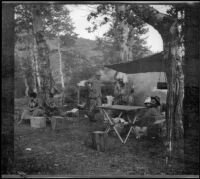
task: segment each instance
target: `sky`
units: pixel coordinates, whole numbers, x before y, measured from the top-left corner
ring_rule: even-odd
[[[94,7],[98,5],[66,5],[70,12],[70,15],[75,27],[75,32],[80,35],[77,36],[88,39],[95,40],[97,36],[100,37],[102,37],[105,32],[109,29],[109,26],[107,25],[102,26],[102,27],[97,29],[96,31],[92,33],[88,33],[86,29],[88,27],[92,24],[91,23],[87,21],[87,16],[89,13],[91,9],[96,8]],[[159,52],[163,50],[163,44],[162,39],[160,35],[152,26],[148,25],[146,26],[149,28],[149,32],[144,36],[147,37],[147,44],[152,52]],[[159,11],[163,13],[166,13],[166,10],[170,7],[163,5],[151,5]]]

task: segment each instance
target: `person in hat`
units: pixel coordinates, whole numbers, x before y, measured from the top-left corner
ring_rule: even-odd
[[[94,118],[95,113],[99,112],[98,111],[98,110],[97,106],[101,106],[102,101],[101,84],[100,77],[101,79],[101,74],[98,70],[95,74],[95,76],[87,82],[89,87],[89,116],[90,118]]]
[[[147,136],[147,132],[150,133],[150,127],[152,130],[152,126],[154,126],[154,123],[161,118],[161,114],[159,109],[160,103],[160,98],[156,96],[154,97],[147,97],[144,102],[144,103],[147,108],[143,114],[141,116],[140,114],[137,116],[137,120],[135,129],[137,137],[138,138],[139,138],[144,135],[145,136]]]

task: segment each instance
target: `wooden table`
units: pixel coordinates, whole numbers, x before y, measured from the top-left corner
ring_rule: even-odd
[[[139,111],[146,108],[147,107],[139,106],[133,106],[117,105],[107,105],[105,106],[99,106],[100,109],[102,109],[104,116],[109,122],[109,124],[105,132],[107,133],[111,130],[109,129],[114,129],[114,130],[122,143],[125,144],[132,130],[135,132],[134,124],[135,124],[137,118],[135,114],[133,121],[131,120],[129,116],[131,111],[132,113],[133,111],[137,113]],[[108,110],[112,110],[119,111],[121,112],[119,116],[119,117],[124,113],[125,113],[127,117],[127,121],[130,126],[129,132],[128,132],[126,137],[124,141],[121,136],[117,130],[114,123],[112,118],[108,115]]]

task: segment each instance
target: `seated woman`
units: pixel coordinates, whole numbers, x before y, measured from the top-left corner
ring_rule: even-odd
[[[142,136],[147,136],[147,132],[149,133],[153,131],[155,134],[157,131],[155,123],[156,121],[161,119],[162,118],[159,107],[160,105],[160,98],[156,96],[155,97],[147,98],[144,103],[147,108],[144,112],[143,114],[139,114],[137,117],[137,120],[135,130],[138,139],[139,138]]]
[[[52,93],[49,94],[49,98],[46,103],[46,104],[45,108],[46,106],[46,113],[49,117],[50,114],[50,116],[54,114],[55,115],[57,115],[59,112],[57,105],[55,103],[54,94]]]
[[[37,93],[33,92],[29,94],[29,99],[28,108],[24,110],[21,116],[21,118],[19,122],[19,124],[23,122],[23,120],[31,120],[29,119],[33,116],[42,116],[44,113],[43,109],[39,106],[39,103],[37,97]]]

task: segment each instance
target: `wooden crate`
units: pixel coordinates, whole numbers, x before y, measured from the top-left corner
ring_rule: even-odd
[[[66,120],[71,121],[76,121],[80,118],[78,117],[66,117]]]
[[[38,117],[32,116],[30,121],[32,129],[33,128],[46,128],[46,117]]]
[[[58,130],[67,128],[69,124],[69,120],[67,120],[67,119],[60,116],[52,116],[51,121],[51,126],[53,130]]]

